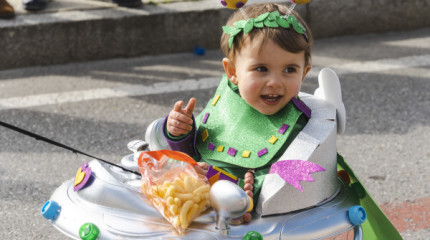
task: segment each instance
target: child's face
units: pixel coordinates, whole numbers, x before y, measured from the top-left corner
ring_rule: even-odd
[[[310,65],[305,66],[305,61],[304,52],[296,53],[292,53],[285,50],[269,39],[262,45],[249,41],[243,46],[234,63],[230,59],[224,58],[223,62],[227,75],[233,84],[238,85],[239,91],[241,96],[247,103],[260,112],[267,115],[271,115],[276,113],[280,110],[294,97],[298,95],[302,82],[311,68]]]

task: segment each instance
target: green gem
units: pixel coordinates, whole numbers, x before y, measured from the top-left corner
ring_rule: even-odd
[[[297,33],[302,34],[305,32],[305,29],[303,25],[299,23],[294,15],[289,15],[291,16],[288,16],[287,20],[293,27],[293,28]]]
[[[228,39],[229,48],[231,48],[234,40],[234,36],[230,36],[229,41]]]
[[[262,22],[254,22],[254,27],[259,28],[263,28],[264,27],[264,23]]]
[[[294,15],[290,15],[287,17],[287,21],[291,24],[297,23],[297,20],[295,16]]]
[[[234,23],[234,26],[223,26],[223,32],[230,35],[228,42],[230,49],[232,46],[234,41],[234,37],[239,34],[243,30],[244,34],[250,33],[254,27],[259,28],[267,27],[276,28],[278,27],[289,28],[291,24],[293,28],[297,33],[302,34],[306,33],[306,28],[300,23],[299,23],[294,15],[288,16],[286,20],[277,10],[273,12],[267,12],[260,15],[256,18],[252,18],[248,20],[240,20]]]
[[[243,29],[247,21],[245,20],[241,20],[234,23],[234,25],[238,28],[242,28]]]
[[[281,17],[277,17],[276,20],[279,25],[284,28],[289,28],[290,26],[290,25],[287,20]]]
[[[238,28],[234,30],[230,35],[232,37],[234,37],[242,31],[242,29],[240,28]]]
[[[293,28],[297,33],[302,34],[304,33],[304,28],[303,25],[302,27],[300,23],[296,24],[293,23]]]
[[[264,13],[258,16],[255,20],[255,22],[261,22],[263,21],[269,16],[270,12],[265,12],[267,13]]]
[[[248,33],[253,29],[254,25],[254,19],[252,18],[250,18],[246,23],[244,27],[244,34],[247,34]]]
[[[275,28],[280,26],[275,22],[277,21],[272,21],[268,19],[266,19],[265,21],[264,19],[264,24],[266,27],[270,27]]]
[[[229,34],[231,35],[236,29],[234,26],[223,26],[222,28],[224,33]]]
[[[300,23],[298,23],[298,26],[302,29],[303,33],[306,32],[306,28]]]
[[[263,240],[263,239],[262,235],[258,232],[254,231],[250,231],[245,234],[245,236],[241,239],[244,240]]]
[[[277,19],[275,18],[280,16],[280,13],[277,11],[273,11],[275,12],[271,12],[268,17],[270,20],[275,20]]]

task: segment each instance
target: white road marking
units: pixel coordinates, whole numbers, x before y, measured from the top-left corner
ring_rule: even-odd
[[[178,92],[209,89],[214,88],[218,85],[221,77],[216,77],[204,78],[196,80],[189,80],[164,83],[157,83],[149,86],[137,85],[123,85],[119,87],[94,89],[79,91],[73,91],[57,93],[53,93],[0,99],[0,110],[28,108],[46,105],[68,103],[93,100],[137,96],[142,96],[156,94],[160,94],[172,92]],[[353,62],[331,66],[326,66],[331,68],[340,75],[349,74],[378,72],[426,66],[430,66],[430,55],[422,55],[418,56],[410,56],[392,59],[383,59],[372,61],[365,61]],[[320,68],[314,67],[307,77],[317,77],[319,72]]]
[[[148,74],[127,73],[123,73],[115,72],[115,73],[107,71],[92,71],[92,74],[98,75],[109,76],[120,77],[124,78],[128,78],[143,79],[149,80],[170,81],[180,81],[183,80],[179,78],[167,77],[159,76]]]
[[[154,65],[156,66],[151,66],[135,67],[134,70],[148,71],[152,71],[176,73],[178,72],[182,73],[186,73],[192,75],[198,74],[202,75],[213,76],[219,76],[222,72],[218,70],[213,70],[201,69],[193,67],[176,66],[172,65]],[[217,62],[218,65],[221,69],[221,62]]]
[[[382,42],[382,44],[390,46],[403,47],[417,48],[424,49],[430,49],[430,37],[423,37],[419,38],[415,38],[402,40],[388,41]]]
[[[54,104],[70,103],[75,102],[104,99],[126,97],[151,95],[156,94],[160,94],[172,92],[179,92],[214,88],[219,84],[220,78],[216,77],[217,78],[205,78],[197,80],[188,80],[170,83],[157,83],[149,86],[137,85],[123,85],[119,87],[109,88],[94,89],[79,91],[74,91],[57,93],[53,93],[3,99],[0,99],[0,110],[26,108]]]
[[[327,66],[335,71],[338,75],[362,73],[382,72],[384,71],[401,69],[417,67],[430,66],[430,55],[421,55],[417,56],[409,56],[400,58],[392,59],[383,59],[371,61],[363,61],[347,63],[330,66]],[[320,69],[318,68],[313,68],[314,71],[310,72],[309,77],[317,77]]]

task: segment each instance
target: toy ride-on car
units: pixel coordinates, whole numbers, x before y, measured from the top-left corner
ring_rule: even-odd
[[[279,176],[275,174],[267,174],[250,223],[239,225],[231,225],[230,220],[241,216],[248,210],[250,201],[243,189],[230,181],[219,180],[210,187],[210,207],[194,220],[182,234],[178,234],[173,227],[154,207],[142,192],[141,175],[131,172],[139,170],[135,155],[143,151],[153,151],[169,148],[163,136],[162,119],[157,120],[148,127],[144,141],[134,141],[128,144],[128,148],[134,152],[120,160],[122,166],[133,171],[128,171],[98,160],[94,160],[81,166],[74,178],[65,182],[55,190],[50,199],[42,207],[42,215],[51,222],[54,227],[64,234],[75,239],[253,239],[325,239],[340,235],[356,239],[362,239],[363,233],[361,226],[366,219],[366,211],[360,205],[360,199],[347,172],[338,168],[338,156],[336,150],[336,134],[345,131],[345,112],[340,93],[340,85],[336,74],[331,69],[323,69],[319,76],[319,86],[314,95],[300,93],[299,97],[312,111],[312,116],[305,127],[293,141],[284,154],[282,159],[299,159],[316,163],[324,167],[327,171],[311,173],[314,181],[301,182],[302,191],[298,191],[294,186],[279,180]]]

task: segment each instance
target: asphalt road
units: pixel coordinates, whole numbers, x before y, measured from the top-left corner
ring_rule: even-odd
[[[370,193],[406,239],[430,239],[430,149],[430,28],[412,31],[327,39],[316,41],[313,56],[313,68],[302,88],[303,92],[313,93],[318,85],[316,77],[320,68],[329,67],[338,72],[341,80],[343,98],[347,113],[347,128],[344,135],[338,137],[338,150],[352,167]],[[91,62],[53,66],[28,68],[0,71],[0,120],[45,136],[96,156],[115,162],[128,153],[126,145],[130,140],[143,139],[146,127],[155,119],[167,115],[176,100],[186,100],[193,96],[197,98],[196,113],[201,110],[213,93],[222,73],[221,60],[223,55],[218,51],[209,51],[203,56],[197,56],[192,53]],[[0,127],[0,234],[2,239],[62,239],[66,238],[40,216],[40,209],[56,188],[66,180],[73,178],[82,161],[90,159]]]

